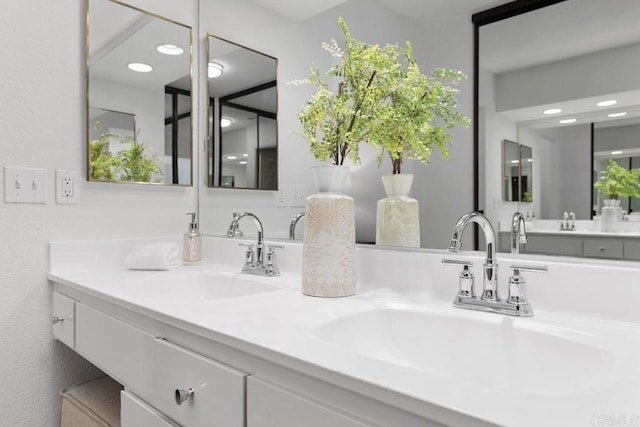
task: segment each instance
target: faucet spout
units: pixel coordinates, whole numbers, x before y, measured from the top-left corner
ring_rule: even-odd
[[[227,237],[232,238],[235,236],[235,231],[237,230],[238,224],[242,218],[249,217],[253,219],[256,226],[258,235],[257,234],[256,257],[258,266],[264,266],[264,231],[263,226],[261,222],[256,215],[249,212],[244,212],[239,214],[235,215],[231,223],[227,232]]]
[[[497,270],[498,266],[494,256],[495,248],[495,232],[490,222],[483,214],[476,212],[471,212],[462,216],[455,225],[449,245],[449,251],[458,253],[461,249],[463,233],[469,223],[475,223],[479,225],[484,233],[486,254],[485,258],[483,280],[483,291],[482,300],[494,301],[498,299],[497,282]]]
[[[511,254],[518,254],[520,251],[520,244],[527,243],[527,238],[525,222],[524,216],[519,212],[515,212],[512,218],[511,229]]]
[[[295,240],[295,232],[296,226],[300,219],[305,216],[305,212],[301,212],[297,214],[296,214],[292,221],[291,221],[289,229],[289,239],[291,240]]]

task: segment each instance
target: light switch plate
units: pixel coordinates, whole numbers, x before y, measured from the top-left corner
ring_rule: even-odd
[[[289,203],[290,207],[305,207],[307,194],[306,195],[306,190],[305,186],[291,185],[289,193],[290,199]]]
[[[46,169],[24,168],[10,167],[4,166],[4,199],[5,203],[19,203],[46,204],[47,174]]]

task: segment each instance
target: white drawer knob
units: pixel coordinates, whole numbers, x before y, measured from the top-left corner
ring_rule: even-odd
[[[189,399],[194,397],[194,391],[191,387],[187,390],[181,389],[176,389],[175,392],[175,400],[178,405],[182,405],[181,404]]]

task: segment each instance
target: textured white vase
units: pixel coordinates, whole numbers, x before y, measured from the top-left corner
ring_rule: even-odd
[[[419,207],[418,200],[408,197],[413,179],[413,174],[396,174],[382,176],[387,197],[378,201],[377,206],[376,231],[376,245],[411,247],[420,247]]]
[[[348,172],[348,166],[315,166],[313,170],[315,183],[320,192],[309,196],[306,201],[303,247],[302,292],[307,295],[319,297],[342,297],[356,294],[355,239],[355,211],[353,198],[342,193]]]
[[[620,200],[616,199],[604,199],[604,205],[601,212],[601,232],[617,232],[619,227],[618,225],[620,220],[621,214]]]

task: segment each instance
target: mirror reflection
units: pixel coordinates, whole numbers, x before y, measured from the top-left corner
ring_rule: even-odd
[[[277,98],[277,82],[276,77],[277,59],[209,34],[208,39],[209,144],[209,162],[208,185],[214,187],[271,190],[278,190]]]
[[[633,0],[622,0],[614,4],[597,0],[568,0],[482,26],[479,30],[479,94],[478,113],[485,126],[477,141],[480,150],[486,152],[486,160],[480,167],[486,183],[485,194],[479,205],[501,230],[501,236],[507,232],[510,217],[517,209],[538,219],[527,224],[531,237],[524,251],[565,255],[627,259],[640,259],[636,249],[640,238],[640,221],[634,224],[633,219],[614,235],[602,233],[600,221],[602,201],[592,187],[611,157],[626,168],[637,168],[640,151],[640,82],[637,72],[637,59],[640,55],[640,29],[634,19],[640,12],[640,3]],[[504,176],[502,185],[492,170],[501,153],[494,142],[497,135],[504,139],[514,140],[532,149],[521,150],[520,173],[530,181],[519,199],[512,197],[518,193],[504,191],[504,178],[514,181],[513,174]],[[628,213],[638,209],[638,199],[622,200],[622,209]],[[530,169],[524,170],[522,159],[532,153],[536,154]],[[527,200],[527,190],[534,196]],[[505,197],[497,196],[499,190]]]
[[[191,63],[191,28],[186,26],[126,5],[107,0],[87,0],[87,85],[87,174],[90,181],[125,182],[192,185]]]

